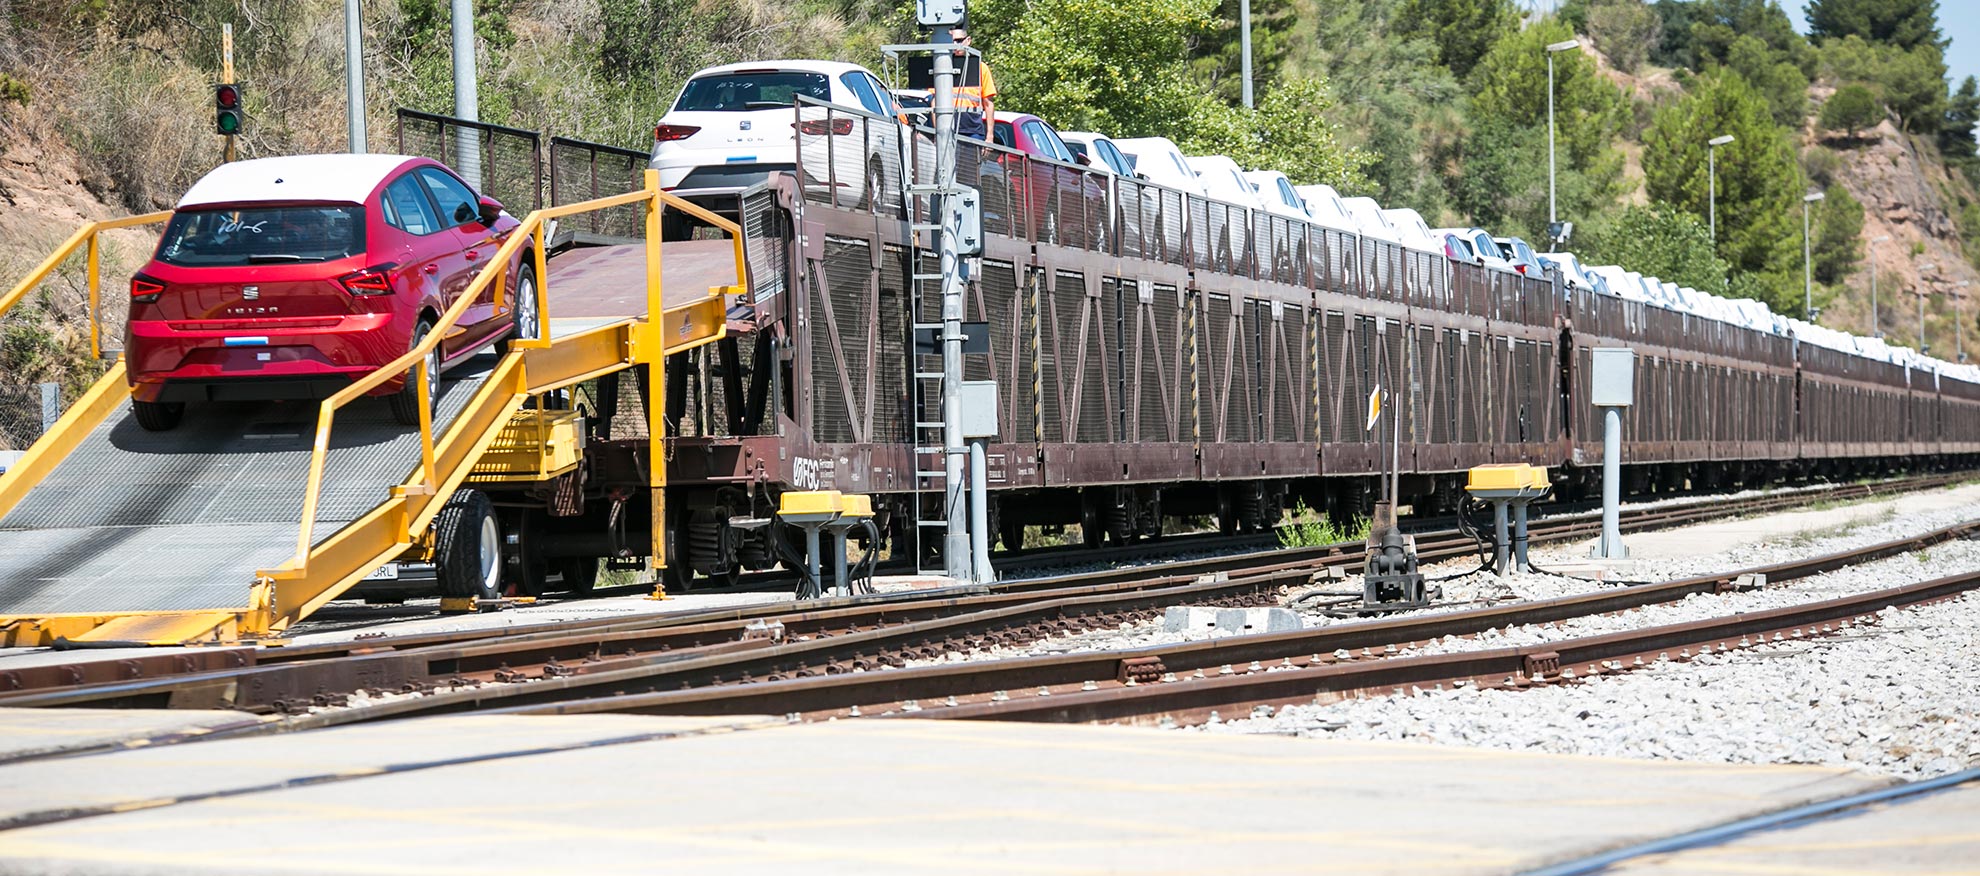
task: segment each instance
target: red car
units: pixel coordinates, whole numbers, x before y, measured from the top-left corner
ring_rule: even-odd
[[[519,222],[436,161],[404,156],[333,154],[260,159],[222,165],[198,181],[179,203],[150,262],[132,278],[125,351],[135,420],[155,432],[177,426],[187,402],[322,399],[407,352],[486,265]],[[523,251],[509,267],[504,307],[496,307],[492,288],[468,309],[428,362],[434,396],[440,371],[491,344],[537,331],[535,280],[530,254]],[[417,386],[403,377],[380,385],[399,423],[418,423]]]
[[[1035,115],[1020,113],[998,113],[990,136],[996,145],[1058,164],[1032,162],[1029,176],[1014,173],[1014,200],[1026,203],[1039,239],[1055,243],[1069,243],[1076,246],[1091,246],[1086,240],[1059,241],[1061,228],[1081,228],[1077,221],[1083,208],[1086,215],[1086,233],[1097,241],[1104,231],[1108,204],[1101,177],[1082,168],[1073,152],[1049,123]],[[1048,209],[1048,204],[1056,199],[1056,209]]]

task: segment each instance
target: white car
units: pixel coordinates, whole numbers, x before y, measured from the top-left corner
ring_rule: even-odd
[[[1366,197],[1341,198],[1341,204],[1361,234],[1366,237],[1398,244],[1404,243],[1403,236],[1389,222],[1382,209],[1374,199]]]
[[[1478,258],[1481,265],[1508,271],[1513,269],[1510,261],[1489,232],[1475,227],[1469,228],[1454,228],[1431,229],[1434,234],[1452,234],[1461,238],[1471,247],[1472,251]]]
[[[1330,186],[1324,185],[1296,186],[1295,191],[1300,197],[1306,208],[1311,221],[1328,228],[1347,231],[1351,233],[1359,233],[1354,220],[1343,203],[1343,198]]]
[[[1111,138],[1095,132],[1070,132],[1060,131],[1060,138],[1073,152],[1077,162],[1096,172],[1132,179],[1138,178],[1133,163]]]
[[[1303,200],[1287,178],[1280,172],[1267,170],[1263,171],[1245,171],[1241,175],[1251,186],[1254,194],[1266,210],[1272,214],[1305,222],[1310,218]]]
[[[1176,144],[1164,137],[1116,139],[1113,144],[1130,159],[1134,172],[1143,179],[1156,184],[1201,197],[1208,194]]]
[[[798,164],[799,116],[793,105],[798,95],[863,112],[877,118],[835,114],[829,123],[820,108],[805,109],[804,177],[808,187],[834,187],[836,203],[863,208],[900,202],[900,147],[906,130],[891,92],[868,69],[854,64],[808,60],[776,60],[716,66],[702,70],[688,80],[673,105],[655,127],[655,143],[650,162],[665,189],[724,188],[751,184],[774,172],[795,170]],[[824,144],[829,135],[832,144],[829,162]]]
[[[1184,159],[1202,185],[1207,196],[1211,198],[1249,209],[1257,209],[1263,206],[1259,196],[1234,160],[1226,156],[1191,156]]]

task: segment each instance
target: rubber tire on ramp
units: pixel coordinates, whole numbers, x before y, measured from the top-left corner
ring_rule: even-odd
[[[408,371],[401,389],[388,397],[390,409],[395,421],[401,425],[417,426],[419,421],[418,388],[417,382],[418,365]],[[439,369],[441,361],[440,348],[437,344],[428,358],[430,394],[429,407],[437,407],[438,399]],[[434,322],[426,317],[421,317],[415,327],[408,349],[417,346],[424,337],[433,330]]]
[[[185,403],[158,403],[135,400],[131,402],[133,417],[144,430],[154,432],[169,431],[177,427],[181,420],[185,409]]]
[[[498,356],[504,356],[514,348],[514,343],[519,340],[536,340],[540,326],[536,312],[536,280],[534,268],[529,254],[525,251],[515,285],[512,307],[513,329],[511,333],[495,343],[495,350]]]
[[[434,523],[436,572],[441,593],[444,597],[494,599],[501,597],[503,561],[501,547],[503,541],[492,503],[486,494],[476,490],[464,489],[456,492],[438,514]]]

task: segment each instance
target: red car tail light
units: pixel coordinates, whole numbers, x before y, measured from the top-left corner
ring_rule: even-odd
[[[681,140],[691,136],[702,129],[697,126],[678,125],[661,123],[654,127],[654,137],[657,142],[667,142]]]
[[[390,281],[389,273],[397,265],[387,264],[352,273],[340,278],[340,282],[349,293],[355,296],[366,296],[390,294],[394,291]]]
[[[828,120],[820,119],[806,120],[792,124],[801,133],[809,136],[838,135],[850,135],[853,130],[853,120],[849,117],[839,117]]]
[[[165,284],[141,274],[137,274],[132,277],[130,284],[130,292],[133,303],[153,303],[157,301],[160,295],[166,288]]]

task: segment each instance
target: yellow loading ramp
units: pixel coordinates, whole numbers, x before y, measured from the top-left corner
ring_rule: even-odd
[[[129,420],[125,368],[120,358],[5,475],[0,475],[0,645],[38,645],[57,640],[178,644],[272,635],[306,616],[424,538],[431,521],[532,396],[638,365],[651,366],[648,434],[663,435],[664,358],[725,336],[728,296],[742,294],[746,270],[739,227],[660,190],[651,171],[640,191],[532,212],[422,343],[290,423],[266,423],[267,406],[208,406],[170,433],[145,433]],[[645,205],[644,313],[661,315],[557,322],[551,308],[553,278],[540,248],[532,248],[540,318],[538,339],[519,341],[483,375],[445,382],[436,409],[417,431],[384,424],[376,405],[348,406],[371,388],[417,367],[425,401],[424,358],[484,290],[494,288],[498,307],[505,307],[506,265],[555,218],[631,204]],[[669,208],[684,210],[729,233],[736,285],[720,286],[670,307],[664,305],[659,215]],[[86,225],[0,300],[2,316],[79,250],[86,250],[93,348],[101,350],[94,319],[100,285],[99,238],[103,231],[164,221],[166,212]],[[651,447],[654,563],[664,567],[664,447],[658,440]],[[519,447],[512,428],[509,441],[494,451],[508,463],[521,454],[552,461],[561,450]],[[535,433],[554,438],[554,426]]]

